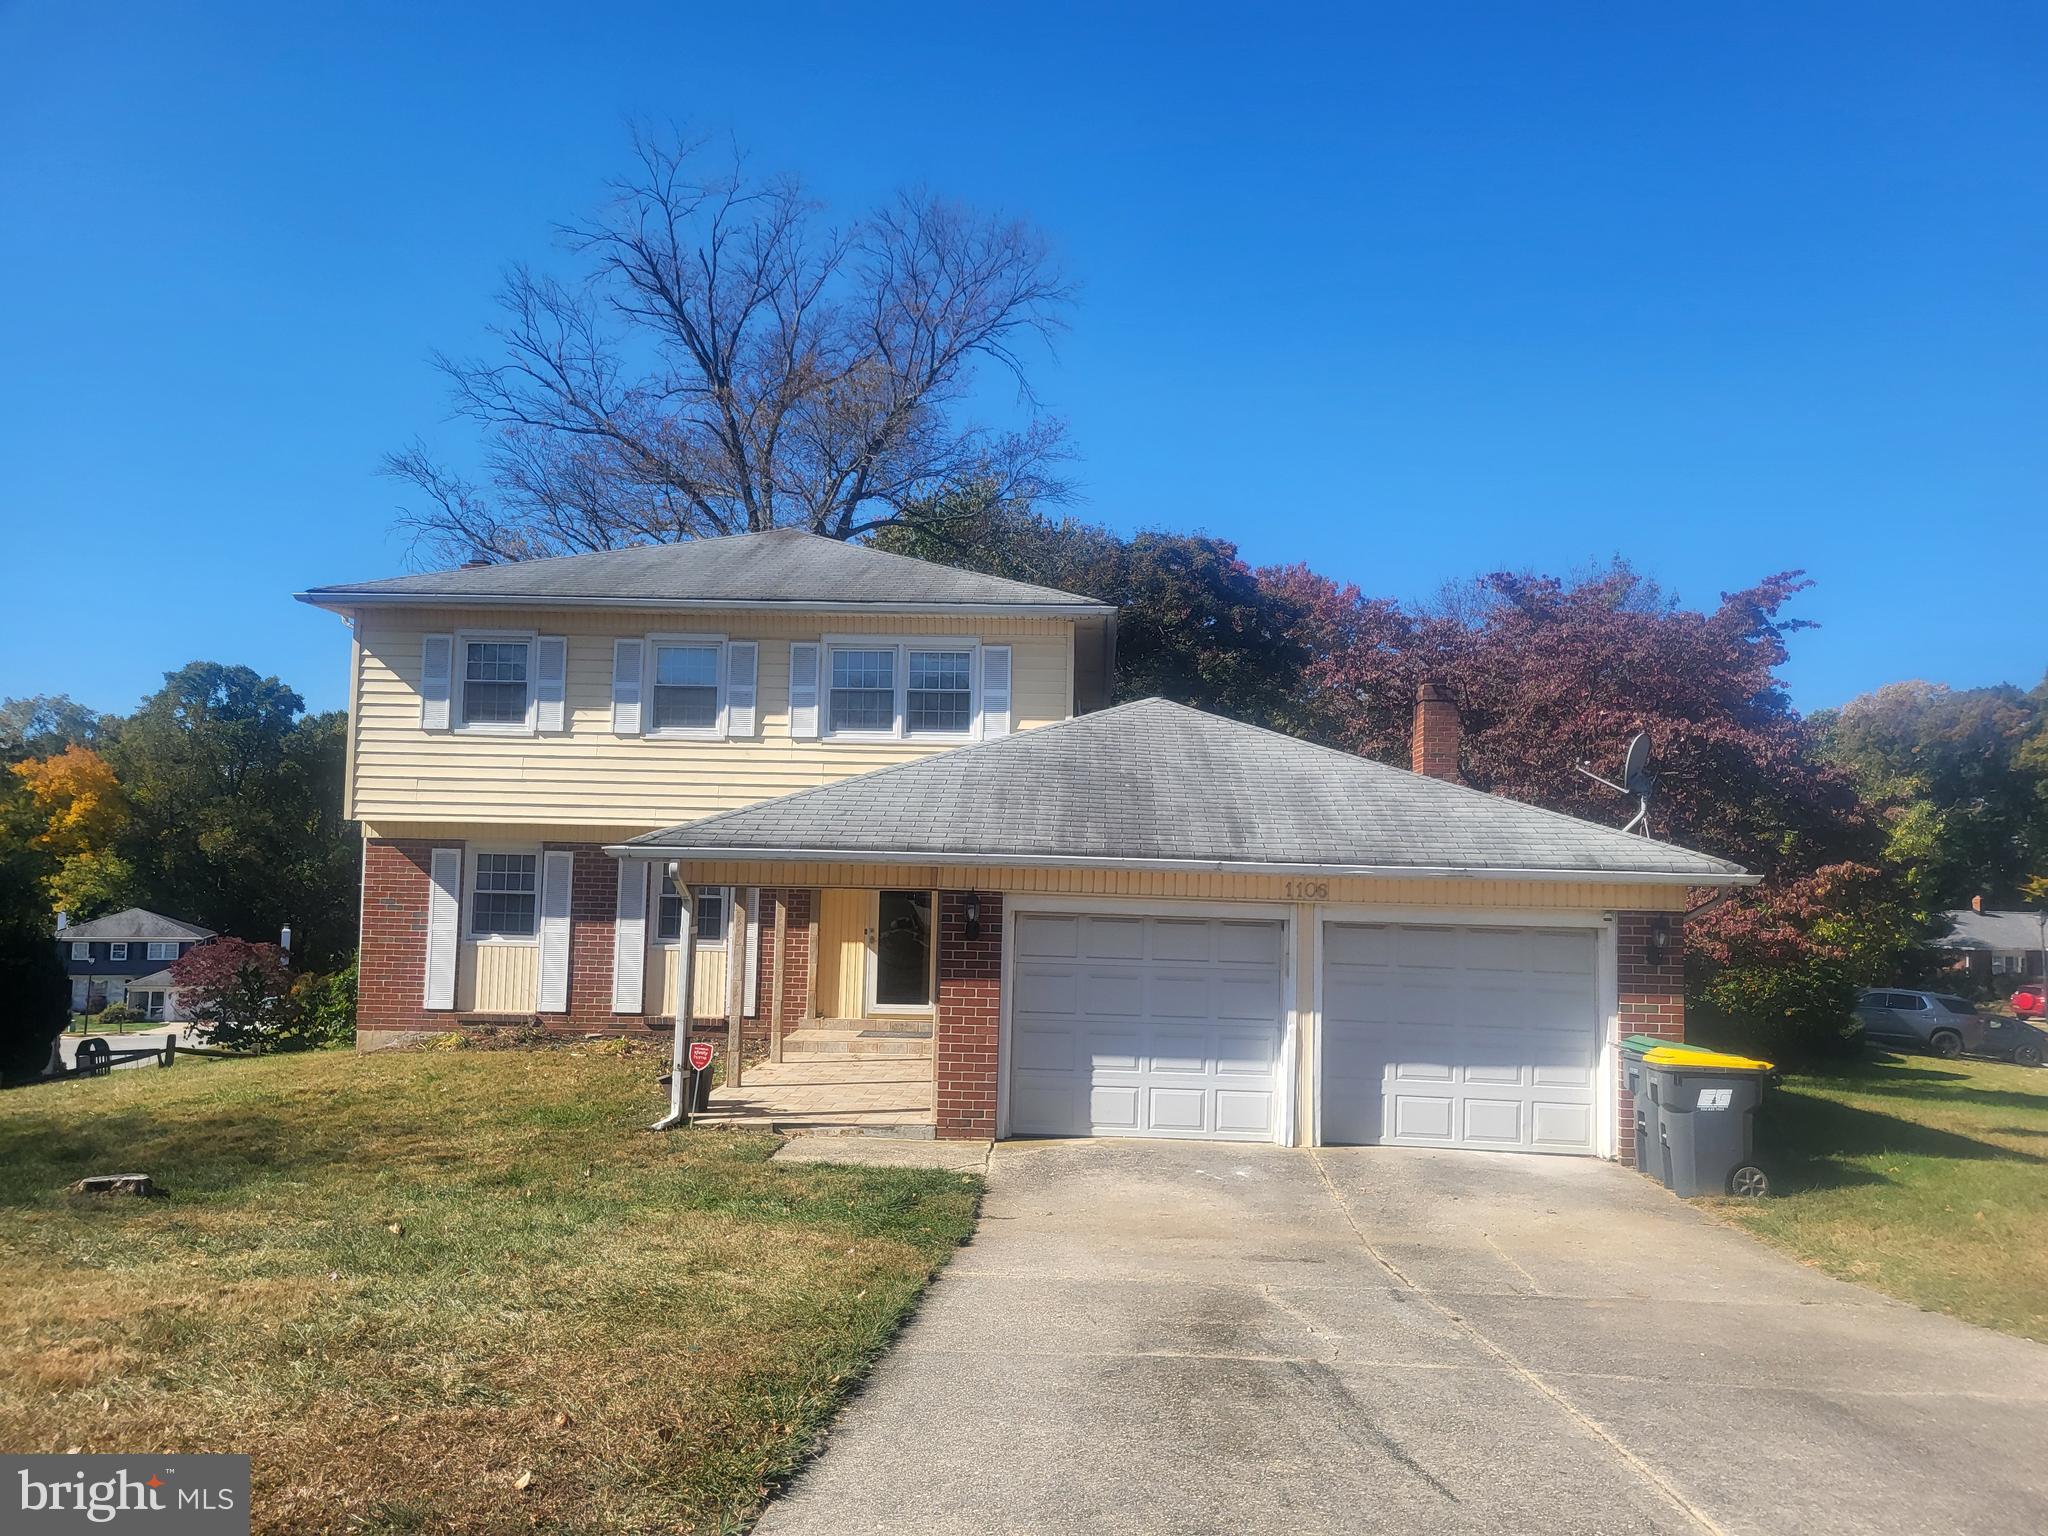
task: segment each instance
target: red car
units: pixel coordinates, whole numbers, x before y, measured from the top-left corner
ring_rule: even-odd
[[[2009,1000],[2016,1014],[2023,1018],[2048,1018],[2048,985],[2037,987],[2028,987],[2015,992]]]

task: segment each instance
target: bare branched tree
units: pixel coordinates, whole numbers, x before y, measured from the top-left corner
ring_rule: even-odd
[[[904,193],[843,231],[826,227],[822,210],[792,178],[753,179],[736,151],[712,173],[706,144],[635,135],[635,169],[591,222],[560,231],[586,273],[574,286],[519,266],[505,280],[495,360],[435,357],[451,384],[456,413],[484,431],[486,487],[449,473],[418,443],[387,457],[384,468],[419,492],[401,521],[433,555],[515,559],[792,526],[843,539],[887,527],[970,484],[1005,501],[1058,501],[1063,495],[1064,428],[1044,414],[1028,378],[1027,355],[1056,336],[1074,294],[1039,233],[1026,224],[974,212],[922,191]],[[967,397],[983,364],[1013,380],[1025,425],[1001,431],[963,419]]]

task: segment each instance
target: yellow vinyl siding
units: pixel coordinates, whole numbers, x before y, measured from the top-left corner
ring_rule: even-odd
[[[871,889],[826,888],[820,895],[819,950],[815,991],[815,1010],[823,1018],[859,1018],[865,1015],[867,936],[874,899]]]
[[[1021,730],[1069,717],[1072,689],[1072,621],[1056,618],[575,610],[521,612],[368,609],[358,613],[349,815],[368,822],[517,823],[650,828],[670,825],[950,749],[958,742],[852,742],[790,738],[788,702],[789,644],[834,634],[959,637],[1012,647],[1012,718]],[[491,628],[567,636],[566,734],[538,736],[427,731],[420,727],[419,673],[421,636]],[[612,734],[612,651],[616,638],[675,632],[758,641],[757,732],[750,740],[619,737]]]
[[[461,1012],[499,1013],[529,1015],[535,1011],[539,970],[537,945],[463,942],[458,952],[456,1011]]]
[[[693,1012],[695,1018],[724,1018],[727,1010],[726,988],[727,980],[725,948],[707,946],[701,943],[695,949]],[[682,950],[680,946],[660,945],[651,948],[648,968],[650,1017],[673,1018],[680,1002],[679,987]]]
[[[1682,911],[1690,904],[1686,887],[1590,881],[1520,881],[1504,879],[1394,878],[1354,879],[1123,870],[924,866],[889,864],[686,862],[683,873],[691,883],[827,887],[826,905],[833,899],[829,888],[962,890],[1083,895],[1104,897],[1288,902],[1302,899],[1304,885],[1315,887],[1314,899],[1320,903],[1380,906],[1592,911],[1623,910]]]

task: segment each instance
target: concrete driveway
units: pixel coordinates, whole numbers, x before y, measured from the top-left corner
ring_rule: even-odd
[[[2048,1349],[1920,1312],[1804,1269],[1681,1205],[1628,1171],[1586,1160],[1479,1154],[1093,1142],[997,1145],[982,1224],[806,1472],[758,1524],[768,1536],[876,1531],[983,1532],[1969,1532],[2036,1536],[2048,1528]]]

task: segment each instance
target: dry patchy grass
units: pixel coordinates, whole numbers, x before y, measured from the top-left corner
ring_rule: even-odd
[[[772,1139],[711,1132],[655,1136],[642,1128],[657,1109],[652,1057],[584,1047],[527,1051],[327,1055],[135,1070],[0,1097],[0,1444],[12,1450],[235,1450],[253,1455],[257,1528],[272,1531],[719,1531],[737,1528],[782,1479],[972,1225],[979,1182],[946,1173],[771,1164]],[[107,1171],[149,1171],[169,1193],[155,1201],[67,1195],[72,1179]]]
[[[1883,1055],[1839,1072],[1791,1077],[1769,1108],[1760,1133],[1780,1196],[1760,1204],[1726,1203],[1722,1210],[1745,1227],[1812,1263],[1912,1303],[2016,1334],[2048,1342],[2048,1071],[1985,1061]]]

